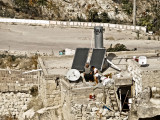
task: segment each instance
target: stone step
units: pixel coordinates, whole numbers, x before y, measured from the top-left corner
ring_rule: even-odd
[[[109,99],[112,101],[110,102],[114,101],[117,101],[117,99],[113,97]]]
[[[106,117],[102,117],[101,120],[106,120]]]
[[[110,98],[116,98],[115,94],[111,95],[110,94]]]
[[[115,102],[112,102],[113,105],[117,105],[117,102],[113,101]]]
[[[114,90],[114,86],[112,86],[111,85],[110,90]]]
[[[113,109],[116,111],[118,111],[118,106],[114,106]]]
[[[115,91],[113,90],[109,90],[109,94],[113,95],[114,93],[115,95]]]

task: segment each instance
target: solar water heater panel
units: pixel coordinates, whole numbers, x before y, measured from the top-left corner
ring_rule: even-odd
[[[102,71],[102,69],[104,62],[105,57],[106,49],[93,49],[93,52],[91,58],[90,64],[91,66],[95,66],[98,70]]]
[[[72,69],[76,69],[83,72],[84,70],[85,62],[86,64],[88,56],[89,50],[89,48],[77,48],[75,54],[74,59],[72,65]]]

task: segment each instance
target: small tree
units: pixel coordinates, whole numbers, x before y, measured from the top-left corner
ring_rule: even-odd
[[[91,9],[90,11],[89,9],[89,14],[88,18],[90,22],[101,22],[101,20],[99,18],[97,10],[93,9]]]
[[[102,12],[100,15],[100,18],[101,22],[105,23],[110,22],[110,18],[109,18],[107,13],[106,12]]]

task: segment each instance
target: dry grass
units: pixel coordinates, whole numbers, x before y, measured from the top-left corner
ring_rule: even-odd
[[[0,116],[0,120],[19,120],[15,117],[13,117],[10,113],[7,117],[6,115],[4,116]]]
[[[0,54],[0,68],[5,69],[8,67],[8,68],[13,69],[24,69],[26,70],[37,69],[37,63],[38,65],[37,58],[38,60],[38,55],[35,55],[31,57],[23,56],[17,56],[6,54]]]

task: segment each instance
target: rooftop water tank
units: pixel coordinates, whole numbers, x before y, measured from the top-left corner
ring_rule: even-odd
[[[146,56],[140,56],[139,59],[139,64],[142,65],[146,65],[147,64],[147,60]]]
[[[95,44],[95,48],[103,48],[103,27],[101,26],[95,26],[94,28],[94,32]]]

